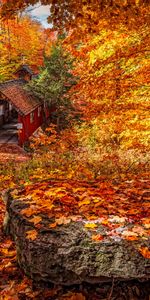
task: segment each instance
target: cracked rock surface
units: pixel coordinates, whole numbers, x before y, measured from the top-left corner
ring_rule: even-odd
[[[36,238],[33,240],[27,237],[27,232],[35,229],[34,224],[30,223],[26,217],[20,211],[28,206],[19,199],[13,199],[8,192],[7,199],[7,220],[5,220],[5,230],[12,235],[13,239],[15,240],[17,252],[17,259],[20,266],[26,274],[36,281],[53,282],[51,283],[66,285],[78,284],[83,282],[96,283],[110,281],[114,278],[118,278],[120,280],[133,280],[131,279],[147,280],[150,276],[149,270],[150,266],[149,259],[143,257],[137,249],[137,241],[118,240],[108,239],[96,242],[91,239],[91,231],[85,228],[82,221],[69,223],[69,224],[58,226],[54,228],[49,228],[45,225],[51,221],[49,217],[45,214],[42,216],[45,222],[39,229],[36,229],[38,233]],[[149,246],[149,241],[145,241],[146,245]]]

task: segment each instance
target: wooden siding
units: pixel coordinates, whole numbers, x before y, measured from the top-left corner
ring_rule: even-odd
[[[18,118],[18,122],[23,124],[23,128],[19,130],[18,137],[19,135],[19,145],[21,146],[26,142],[27,142],[29,138],[37,129],[38,128],[43,124],[43,121],[42,110],[39,116],[38,113],[38,108],[39,110],[38,106],[35,110],[28,114],[24,116],[19,115]],[[35,114],[34,115],[33,121],[31,121],[31,114]]]

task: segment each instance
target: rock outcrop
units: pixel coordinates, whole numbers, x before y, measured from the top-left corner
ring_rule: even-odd
[[[36,281],[42,281],[65,285],[77,284],[84,282],[97,283],[103,281],[111,281],[113,277],[122,280],[129,280],[133,279],[146,280],[150,277],[150,262],[148,258],[143,257],[139,251],[139,242],[146,247],[150,246],[148,240],[134,241],[130,241],[123,239],[117,239],[105,236],[105,225],[99,225],[97,234],[102,234],[106,237],[102,240],[96,241],[92,239],[93,234],[93,230],[85,227],[84,220],[72,221],[67,224],[62,224],[55,227],[47,225],[54,223],[49,215],[41,212],[42,221],[40,226],[33,223],[22,213],[22,210],[28,208],[29,204],[17,198],[13,198],[8,191],[5,195],[5,200],[7,200],[7,216],[5,220],[5,230],[11,234],[16,243],[17,255],[17,259],[20,266],[26,274]],[[36,229],[37,234],[36,238],[32,236]],[[30,238],[28,233],[31,233]]]

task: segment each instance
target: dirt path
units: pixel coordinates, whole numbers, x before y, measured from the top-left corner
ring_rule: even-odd
[[[0,144],[0,163],[11,162],[23,162],[27,161],[30,157],[30,155],[24,151],[24,149],[15,144],[11,143],[9,144],[5,143],[7,144]]]

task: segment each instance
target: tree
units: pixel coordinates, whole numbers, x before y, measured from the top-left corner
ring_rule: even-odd
[[[72,118],[74,110],[73,105],[70,100],[70,96],[69,96],[68,92],[72,86],[76,84],[76,77],[72,74],[73,64],[73,60],[69,54],[64,51],[60,43],[52,46],[50,56],[45,56],[44,62],[44,66],[42,69],[41,73],[38,78],[33,80],[27,85],[27,89],[36,96],[40,98],[43,102],[48,104],[49,107],[55,107],[55,117],[57,121],[58,130],[59,129],[68,123],[69,119]]]
[[[112,172],[117,167],[117,163],[127,170],[131,164],[135,165],[141,158],[146,161],[146,152],[149,151],[149,101],[150,93],[148,76],[150,67],[149,60],[149,26],[143,24],[137,29],[133,29],[129,31],[127,26],[120,25],[114,30],[108,26],[100,30],[99,35],[87,35],[85,43],[80,44],[80,47],[72,46],[72,53],[77,57],[78,62],[74,71],[76,75],[80,77],[80,81],[71,91],[73,95],[72,101],[78,105],[82,109],[85,122],[78,129],[79,143],[83,149],[86,149],[86,154],[83,158],[98,170],[103,165],[107,165],[106,172],[109,170],[108,163],[111,167]],[[68,48],[71,50],[69,36],[68,38]]]
[[[47,52],[47,48],[50,47],[51,39],[52,41],[52,36],[51,32],[46,31],[39,22],[32,20],[29,16],[25,16],[17,19],[17,17],[11,20],[1,20],[0,29],[0,54],[1,58],[0,65],[0,81],[5,81],[3,80],[11,79],[14,71],[23,63],[29,64],[31,66],[33,65],[37,67],[43,65],[43,52]]]
[[[120,21],[130,25],[137,22],[137,17],[142,14],[144,20],[145,17],[148,23],[149,18],[148,15],[148,8],[145,14],[146,7],[149,6],[149,0],[86,0],[48,0],[41,0],[41,4],[46,5],[50,4],[50,15],[48,21],[53,23],[54,27],[58,29],[65,28],[76,27],[81,30],[84,28],[85,31],[90,31],[94,32],[99,30],[99,24],[102,19],[106,18],[110,21],[112,25],[117,21]],[[12,17],[15,12],[25,8],[30,5],[34,5],[40,1],[36,0],[27,0],[29,1],[21,0],[5,0],[3,6],[3,16],[7,16]]]

